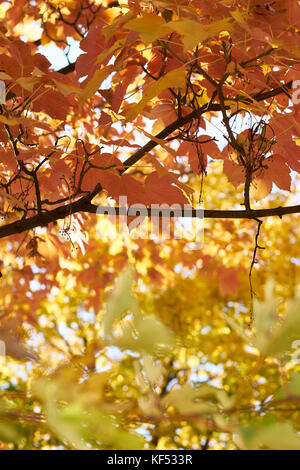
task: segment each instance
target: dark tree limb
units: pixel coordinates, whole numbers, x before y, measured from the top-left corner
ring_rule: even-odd
[[[0,227],[0,238],[4,238],[12,235],[19,234],[37,227],[46,226],[52,222],[69,216],[78,212],[82,212],[96,214],[98,207],[90,202],[90,194],[70,204],[64,205],[47,212],[30,217],[26,219],[16,221]],[[253,210],[204,210],[204,218],[227,219],[253,219],[274,216],[282,217],[283,215],[300,213],[300,205],[294,205],[296,206],[281,207]],[[189,216],[194,217],[199,217],[199,213],[196,209],[192,209]],[[117,216],[123,210],[117,207],[115,210]],[[151,208],[147,208],[148,215],[151,216]],[[174,216],[171,211],[170,216]]]
[[[75,71],[75,63],[71,63],[66,66],[58,70],[57,71],[57,72],[65,75]]]

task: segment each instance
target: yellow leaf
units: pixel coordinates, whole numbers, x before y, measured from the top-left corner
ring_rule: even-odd
[[[291,423],[276,422],[276,418],[273,416],[265,416],[267,417],[260,418],[250,421],[249,425],[241,428],[238,436],[240,439],[240,447],[251,450],[255,450],[264,447],[275,450],[300,450],[300,440],[299,436]]]
[[[47,123],[45,123],[41,121],[25,117],[12,118],[8,118],[2,115],[0,115],[0,121],[4,124],[10,125],[12,126],[22,124],[24,124],[40,128],[48,129],[55,126],[57,127],[57,123],[61,121],[54,121],[53,119],[54,124],[52,126]]]
[[[199,23],[192,20],[186,19],[182,21],[177,21],[168,23],[168,27],[174,30],[183,36],[183,42],[185,51],[193,49],[198,43],[202,42],[212,36],[214,36],[225,30],[231,31],[233,24],[232,26],[231,18],[226,18],[222,20],[214,22],[208,25],[202,25]]]
[[[272,70],[271,66],[267,64],[263,64],[260,66],[262,70],[264,75],[265,75],[269,74]]]
[[[300,56],[300,50],[298,46],[288,42],[289,41],[278,39],[280,38],[273,38],[272,41],[272,47],[282,48],[299,58]]]
[[[232,17],[235,19],[238,24],[243,26],[246,27],[247,27],[247,24],[242,14],[239,10],[235,10],[234,12],[231,12]]]
[[[151,85],[145,93],[141,101],[135,105],[130,109],[126,115],[126,121],[132,121],[142,112],[148,101],[159,95],[161,92],[167,88],[174,87],[179,88],[183,88],[186,80],[184,68],[182,67],[171,71]]]
[[[205,87],[201,86],[200,85],[200,90],[198,91],[198,95],[196,99],[198,104],[200,107],[204,105],[209,102],[210,99],[207,94],[207,90]],[[194,99],[194,95],[191,93],[187,95],[187,103],[189,103]]]
[[[17,125],[18,123],[19,122],[15,119],[11,119],[4,117],[6,116],[0,115],[0,122],[4,123],[2,124],[13,125]]]
[[[138,32],[144,44],[146,45],[166,35],[170,30],[166,25],[165,20],[161,17],[153,13],[145,13],[141,18],[137,18],[132,20],[127,23],[126,27],[131,30]]]
[[[0,199],[4,198],[4,208],[3,206],[4,211],[8,211],[10,207],[11,208],[15,207],[20,208],[26,210],[24,203],[13,196],[7,193],[3,190],[0,190]]]
[[[231,100],[232,99],[225,100],[226,105],[229,105],[232,113],[234,113],[242,109],[248,110],[250,109],[254,111],[255,110],[262,112],[265,112],[265,107],[261,103],[257,101],[247,93],[243,90],[235,88],[236,87],[231,86],[231,90],[235,91],[242,97],[246,97],[244,98],[251,101],[249,103],[243,102],[241,98],[239,101]]]
[[[4,72],[0,72],[0,79],[3,80],[11,80],[12,78],[11,76]]]
[[[119,28],[121,24],[125,24],[133,18],[135,17],[135,15],[133,11],[129,11],[124,15],[119,16],[118,9],[116,8],[110,8],[108,12],[108,10],[106,10],[105,15],[107,15],[108,21],[108,25],[103,28],[101,32],[101,34],[105,37],[106,41],[109,41],[118,29]]]
[[[21,77],[16,80],[16,81],[21,87],[30,92],[34,91],[33,90],[34,85],[37,83],[37,80],[31,77]]]
[[[152,386],[156,385],[158,383],[162,376],[162,365],[159,363],[155,364],[153,356],[149,355],[144,355],[143,358],[143,364],[145,373],[148,380]]]
[[[155,136],[150,134],[142,128],[138,127],[138,129],[139,131],[144,133],[145,135],[158,144],[165,149],[165,150],[176,158],[177,153],[176,152],[175,150],[166,145],[164,140],[162,139],[160,139]]]
[[[251,194],[253,198],[257,201],[263,199],[271,192],[272,188],[272,183],[263,179],[264,178],[255,178],[255,179],[251,184]]]
[[[80,88],[55,80],[54,81],[56,86],[59,91],[65,96],[66,96],[72,93],[81,93],[82,90]]]
[[[124,40],[119,40],[113,44],[110,49],[98,55],[97,58],[96,64],[98,64],[102,62],[104,60],[112,53],[122,46],[124,42]]]
[[[71,8],[75,8],[76,6],[76,0],[64,0],[64,5]],[[61,6],[62,3],[61,0],[51,0],[50,3],[54,6],[56,7]]]
[[[213,413],[217,411],[216,405],[210,401],[200,399],[202,398],[201,387],[197,388],[191,385],[186,383],[179,388],[174,388],[167,394],[163,400],[167,407],[168,406],[173,405],[180,413],[187,414],[202,414],[204,415]],[[212,395],[214,393],[210,392]]]
[[[92,79],[88,82],[86,86],[79,92],[78,97],[79,102],[81,103],[93,96],[99,88],[104,80],[111,74],[113,70],[113,66],[107,66],[95,72]]]
[[[152,127],[152,132],[153,134],[157,134],[162,131],[165,127],[165,125],[164,121],[160,118],[158,118],[154,123]],[[300,146],[300,141],[299,144]]]

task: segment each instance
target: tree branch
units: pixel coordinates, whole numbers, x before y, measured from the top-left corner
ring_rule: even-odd
[[[163,139],[172,133],[177,129],[182,126],[188,123],[192,120],[197,118],[206,112],[215,111],[221,111],[225,109],[231,109],[227,106],[222,107],[222,105],[214,103],[210,103],[207,105],[205,105],[198,109],[193,111],[189,114],[184,117],[178,118],[177,120],[170,124],[157,135],[155,137],[159,139]],[[122,173],[126,171],[127,167],[130,167],[139,161],[143,156],[159,144],[151,139],[148,143],[137,151],[130,157],[124,162],[125,169]],[[263,101],[270,98],[282,93],[286,93],[286,89],[287,90],[292,88],[292,81],[291,81],[281,86],[263,93],[262,92],[252,95],[253,100],[258,101]],[[242,102],[246,102],[250,103],[252,99],[248,98]]]
[[[59,207],[47,212],[33,216],[29,218],[16,221],[0,227],[0,238],[22,233],[31,229],[42,226],[46,226],[52,222],[64,218],[77,212],[83,212],[96,214],[99,206],[94,205],[90,201],[90,195],[87,195],[75,202]],[[295,206],[279,207],[267,209],[250,210],[204,210],[204,218],[233,219],[251,219],[275,216],[281,217],[288,214],[296,214],[300,213],[300,204]],[[190,217],[199,217],[199,211],[193,208],[188,215]],[[124,209],[115,207],[115,215],[122,214]],[[101,212],[109,211],[113,208],[102,207]],[[151,208],[146,208],[149,217],[151,215]],[[170,212],[167,216],[174,217],[174,213]],[[134,215],[130,211],[129,216]],[[138,212],[140,209],[134,209]],[[159,216],[164,217],[164,214]]]
[[[57,71],[57,72],[65,75],[70,73],[74,71],[75,71],[75,63],[71,63],[66,66],[58,70]]]

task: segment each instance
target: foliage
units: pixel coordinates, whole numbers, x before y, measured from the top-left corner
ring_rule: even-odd
[[[0,358],[0,449],[300,449],[300,367],[296,347],[300,338],[299,301],[299,211],[300,136],[298,100],[300,5],[296,0],[181,0],[123,1],[56,0],[17,0],[0,4],[0,79],[5,86],[0,102],[0,235],[1,257],[0,340],[5,344],[6,356]],[[115,222],[107,216],[95,216],[99,205],[119,207],[119,198],[125,197],[130,205],[176,204],[193,208],[204,201],[205,239],[199,248],[187,236],[190,220],[169,222],[173,232],[178,222],[186,236],[167,239],[161,223],[155,229],[158,236],[141,238],[130,225],[136,218],[128,217],[129,230],[117,235]],[[59,68],[45,57],[52,50],[66,54],[66,66]],[[74,62],[71,56],[78,45],[81,53]]]

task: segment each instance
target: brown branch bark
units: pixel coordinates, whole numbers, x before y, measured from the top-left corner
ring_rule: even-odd
[[[66,66],[58,70],[57,71],[57,72],[65,75],[70,73],[74,71],[75,69],[75,63],[71,63]]]
[[[36,227],[45,226],[57,220],[62,219],[77,212],[83,212],[96,214],[98,207],[90,202],[90,195],[88,195],[71,204],[64,205],[47,212],[30,217],[26,219],[22,219],[0,227],[0,238],[2,238],[27,231]],[[296,214],[300,213],[300,205],[294,205],[296,206],[280,207],[267,209],[251,210],[204,210],[204,218],[235,219],[251,219],[275,216],[281,217],[288,214]],[[199,213],[194,208],[189,216],[198,217]],[[120,208],[115,208],[117,216],[120,212]],[[151,216],[151,209],[147,208],[148,215]],[[171,212],[170,214],[171,218],[173,215]]]

